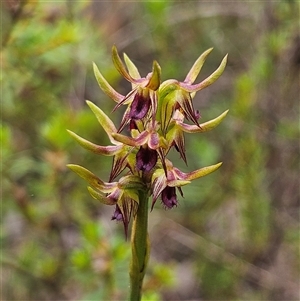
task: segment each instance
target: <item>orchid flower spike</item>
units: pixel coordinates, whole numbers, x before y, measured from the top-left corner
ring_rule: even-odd
[[[161,83],[161,67],[155,60],[152,65],[152,69],[145,77],[141,76],[136,66],[125,53],[121,60],[115,45],[112,49],[112,61],[117,70],[131,85],[131,90],[125,95],[118,93],[106,80],[94,62],[93,67],[95,76],[101,90],[116,103],[114,111],[123,106],[126,107],[120,124],[116,126],[110,118],[97,106],[88,100],[87,103],[108,136],[111,145],[102,146],[89,141],[69,130],[70,135],[84,148],[96,154],[113,157],[111,170],[108,182],[103,181],[90,171],[78,165],[69,164],[68,167],[88,182],[88,190],[92,197],[106,205],[115,206],[111,219],[123,222],[126,237],[129,230],[130,220],[136,216],[141,200],[141,195],[152,196],[152,210],[159,196],[165,209],[170,209],[178,205],[177,191],[183,196],[182,187],[194,180],[209,174],[221,166],[222,162],[189,172],[184,172],[175,167],[168,157],[170,150],[174,149],[178,151],[182,160],[187,163],[187,158],[185,148],[185,134],[203,133],[211,130],[221,123],[227,114],[228,110],[211,120],[199,123],[200,113],[194,109],[193,99],[196,93],[213,84],[221,75],[225,68],[227,60],[227,54],[223,59],[216,71],[199,83],[194,83],[198,76],[206,59],[211,52],[212,48],[200,55],[182,82],[174,79],[169,79]],[[126,133],[121,132],[127,127]]]

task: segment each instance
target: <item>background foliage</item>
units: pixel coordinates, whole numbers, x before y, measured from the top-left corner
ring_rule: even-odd
[[[114,43],[121,52],[126,52],[145,75],[150,71],[152,60],[157,59],[162,67],[163,79],[172,78],[183,79],[197,57],[206,49],[214,47],[197,81],[210,74],[218,65],[225,54],[229,52],[229,61],[225,72],[215,84],[197,94],[194,102],[204,121],[213,118],[226,109],[231,109],[225,121],[215,130],[187,140],[187,155],[189,166],[180,165],[178,154],[172,154],[182,169],[189,170],[223,161],[223,166],[219,171],[184,188],[185,197],[175,209],[166,212],[158,202],[150,216],[151,260],[145,283],[145,300],[299,300],[299,68],[300,62],[299,1],[235,2],[173,1],[103,2],[93,1],[73,2],[68,0],[58,2],[2,1],[1,74],[1,169],[2,183],[1,240],[2,300],[123,300],[127,297],[129,248],[128,242],[124,241],[122,225],[111,221],[112,210],[95,202],[86,191],[85,183],[65,168],[67,163],[75,162],[87,167],[106,180],[111,162],[105,157],[97,157],[81,149],[66,133],[67,128],[92,141],[104,145],[109,142],[83,100],[89,99],[109,113],[115,105],[99,90],[92,71],[93,60],[109,82],[121,93],[126,93],[130,87],[113,68],[110,57],[110,49]],[[119,120],[122,112],[114,112],[111,119]]]

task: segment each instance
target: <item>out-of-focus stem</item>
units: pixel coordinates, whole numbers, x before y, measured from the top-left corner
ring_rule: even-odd
[[[142,296],[142,286],[145,273],[149,256],[150,246],[147,229],[148,223],[148,192],[146,191],[144,192],[140,192],[139,206],[135,217],[133,223],[132,228],[131,241],[132,255],[130,269],[130,301],[140,301]]]

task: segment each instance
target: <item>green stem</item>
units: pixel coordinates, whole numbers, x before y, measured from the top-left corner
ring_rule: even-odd
[[[139,204],[137,212],[133,222],[131,238],[132,256],[130,268],[130,301],[140,301],[142,296],[142,285],[146,269],[149,256],[150,247],[147,229],[148,223],[148,192],[140,192],[139,199]]]

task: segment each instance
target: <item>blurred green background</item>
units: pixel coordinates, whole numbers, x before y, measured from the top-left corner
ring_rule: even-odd
[[[177,153],[172,154],[173,160],[185,171],[224,161],[220,170],[183,188],[185,198],[181,198],[178,207],[166,212],[158,201],[150,217],[149,229],[152,248],[149,267],[145,281],[144,301],[181,300],[299,300],[299,76],[300,56],[299,1],[157,1],[51,1],[47,2],[7,0],[1,2],[2,26],[1,47],[1,186],[2,200],[1,223],[2,301],[45,300],[126,300],[128,287],[129,243],[124,240],[122,224],[111,221],[113,208],[99,204],[89,196],[84,182],[66,168],[66,163],[76,163],[87,167],[107,181],[112,158],[96,156],[85,151],[67,135],[67,128],[96,143],[106,145],[109,141],[84,101],[88,98],[109,114],[114,105],[98,87],[92,71],[93,60],[109,82],[121,93],[126,94],[130,88],[113,67],[110,55],[111,47],[115,44],[121,52],[126,52],[138,67],[143,76],[150,72],[153,59],[157,59],[162,68],[163,80],[170,78],[183,79],[198,56],[209,47],[215,47],[198,78],[197,83],[214,71],[225,54],[229,52],[229,60],[225,72],[215,84],[197,94],[194,100],[195,107],[200,110],[203,122],[216,117],[226,109],[230,109],[229,114],[220,126],[211,132],[186,137],[188,167],[182,164]],[[110,115],[117,124],[120,120],[122,109]]]

